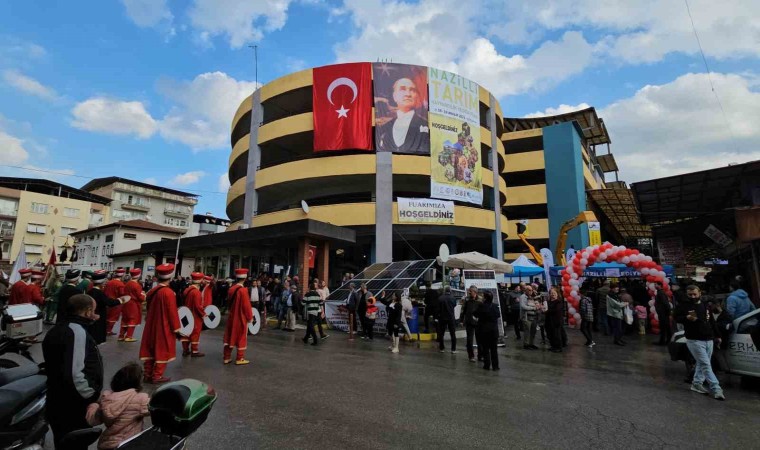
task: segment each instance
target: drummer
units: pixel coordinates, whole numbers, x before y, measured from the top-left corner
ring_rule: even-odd
[[[192,284],[184,290],[183,296],[185,300],[185,306],[190,309],[194,320],[193,325],[193,329],[189,336],[181,338],[183,349],[182,356],[201,357],[206,355],[199,351],[199,342],[200,336],[203,326],[203,320],[206,316],[204,309],[200,286],[203,282],[204,274],[199,272],[194,272],[190,274]]]

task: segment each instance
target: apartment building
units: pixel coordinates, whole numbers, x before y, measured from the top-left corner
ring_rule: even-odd
[[[0,259],[0,267],[8,269],[22,249],[26,254],[27,261],[31,264],[48,261],[53,250],[59,255],[66,243],[73,244],[72,233],[97,225],[96,221],[108,214],[110,199],[49,180],[30,178],[0,177],[0,248],[2,252]]]
[[[83,186],[82,190],[107,198],[111,200],[109,216],[103,218],[102,225],[128,220],[142,220],[159,225],[186,230],[190,229],[198,195],[181,191],[118,177],[95,178]]]

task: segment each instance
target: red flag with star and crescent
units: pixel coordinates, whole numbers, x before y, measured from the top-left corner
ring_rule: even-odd
[[[372,103],[373,105],[371,63],[348,63],[317,68],[313,69],[313,105],[314,151],[345,150],[353,149],[372,150],[374,142],[372,135]]]

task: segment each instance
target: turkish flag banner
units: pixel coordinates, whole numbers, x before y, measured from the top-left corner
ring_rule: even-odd
[[[372,124],[372,103],[373,105],[371,63],[348,63],[317,68],[313,69],[313,105],[314,151],[361,149],[366,150],[373,150]]]
[[[309,268],[312,269],[315,267],[316,256],[317,248],[316,246],[309,245],[308,253],[309,259]]]

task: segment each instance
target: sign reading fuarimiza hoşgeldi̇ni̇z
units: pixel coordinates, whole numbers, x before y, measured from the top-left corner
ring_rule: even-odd
[[[398,207],[398,219],[399,223],[427,223],[450,224],[454,224],[454,203],[450,201],[446,201],[434,199],[418,198],[403,198],[399,197],[397,201]]]

